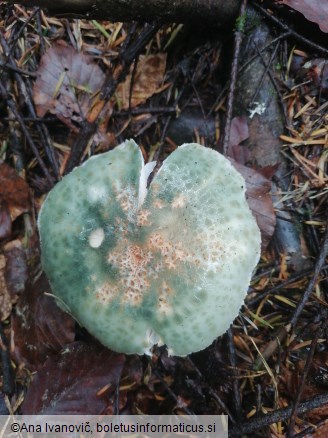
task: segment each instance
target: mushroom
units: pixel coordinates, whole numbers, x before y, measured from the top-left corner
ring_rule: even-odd
[[[260,255],[260,231],[245,199],[245,181],[226,158],[217,152],[194,143],[181,145],[165,160],[147,191],[147,180],[156,163],[144,164],[140,149],[132,139],[108,152],[91,158],[62,179],[51,191],[43,204],[38,221],[41,240],[42,264],[59,304],[71,313],[77,321],[106,346],[116,351],[126,353],[150,354],[153,344],[166,344],[170,354],[181,356],[204,349],[217,337],[225,332],[238,314]]]

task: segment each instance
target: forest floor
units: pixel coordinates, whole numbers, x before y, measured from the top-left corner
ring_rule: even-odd
[[[328,317],[328,231],[327,227],[328,175],[328,85],[327,48],[323,47],[318,26],[316,41],[294,29],[287,12],[284,22],[279,7],[272,16],[276,23],[261,10],[249,11],[243,26],[227,31],[196,29],[180,24],[160,26],[115,23],[50,17],[40,10],[1,5],[0,62],[0,290],[2,385],[0,413],[151,414],[228,414],[231,436],[328,436]],[[134,138],[141,148],[145,162],[156,160],[160,163],[182,143],[195,142],[216,149],[232,159],[246,179],[251,208],[258,221],[263,240],[262,253],[244,305],[229,331],[205,350],[185,357],[170,357],[164,347],[155,348],[152,357],[119,354],[104,348],[71,318],[57,307],[40,263],[40,248],[37,226],[38,213],[47,193],[64,174],[91,156],[110,150],[128,138]],[[230,70],[233,53],[239,61],[238,70]],[[243,42],[239,54],[233,41],[241,35]]]

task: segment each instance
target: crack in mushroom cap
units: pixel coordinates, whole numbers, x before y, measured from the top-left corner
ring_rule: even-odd
[[[187,144],[180,147],[166,159],[147,191],[147,179],[154,167],[154,163],[144,164],[140,149],[132,139],[109,152],[93,157],[64,178],[49,194],[42,207],[39,218],[43,267],[51,283],[54,294],[67,306],[74,317],[105,345],[116,351],[127,353],[149,353],[154,344],[166,344],[172,354],[183,356],[205,348],[218,336],[225,332],[239,312],[260,254],[260,232],[245,199],[245,181],[226,158],[214,151],[196,144]]]

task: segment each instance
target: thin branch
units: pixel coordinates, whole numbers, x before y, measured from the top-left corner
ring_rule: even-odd
[[[317,281],[321,271],[324,267],[326,258],[328,253],[328,224],[325,235],[321,249],[315,265],[314,272],[308,285],[303,295],[294,312],[290,322],[285,326],[280,327],[274,339],[270,341],[262,353],[262,356],[266,359],[272,355],[285,339],[288,334],[294,329],[298,321],[298,319],[304,308],[312,292],[314,286]]]
[[[238,376],[238,372],[236,358],[236,352],[234,342],[232,329],[230,328],[227,333],[228,337],[229,358],[232,369],[233,377],[232,375],[233,381],[233,386],[234,404],[236,415],[236,422],[240,422],[242,418],[242,406],[240,394]]]
[[[24,75],[24,76],[28,76],[32,78],[36,78],[38,76],[34,73],[32,73],[14,66],[10,65],[7,64],[9,63],[0,62],[0,68],[3,69]]]
[[[272,53],[268,62],[267,64],[264,60],[264,58],[260,52],[260,50],[255,42],[254,43],[255,47],[258,54],[261,58],[261,60],[265,68],[265,70],[263,73],[259,83],[255,92],[249,105],[249,107],[253,106],[254,103],[258,95],[258,94],[262,87],[265,77],[269,72],[270,68],[275,57],[280,44],[280,42],[277,43]]]
[[[290,407],[279,409],[267,414],[253,418],[246,422],[242,424],[238,424],[238,427],[232,427],[229,432],[229,436],[233,437],[238,436],[241,432],[245,434],[249,434],[253,432],[261,429],[277,422],[286,421],[290,416],[292,412],[293,407],[291,405]],[[297,411],[297,415],[302,414],[317,408],[327,405],[328,401],[328,393],[324,393],[313,397],[299,404]]]
[[[14,99],[7,92],[5,88],[0,81],[0,93],[5,100],[6,100],[9,107],[14,115],[20,126],[22,131],[26,138],[27,142],[30,146],[41,168],[49,183],[53,186],[54,182],[52,177],[49,172],[30,134],[27,128],[16,107]]]
[[[308,269],[291,276],[285,281],[276,286],[273,287],[261,293],[256,294],[255,298],[247,299],[247,306],[252,307],[269,295],[273,295],[277,292],[278,292],[282,289],[286,288],[289,285],[304,278],[309,276],[313,271],[313,269]],[[328,265],[324,265],[321,270],[328,269]],[[253,293],[256,292],[252,290],[248,293]]]
[[[129,47],[124,47],[123,52],[120,53],[120,57],[121,63],[118,65],[108,74],[102,87],[100,95],[96,99],[95,104],[96,109],[91,111],[84,122],[77,138],[74,144],[65,169],[65,173],[69,173],[75,167],[80,164],[83,155],[88,146],[92,142],[92,138],[98,128],[99,116],[106,103],[114,94],[118,84],[123,81],[129,72],[131,64],[157,32],[159,28],[158,24],[145,25],[143,32],[142,30],[137,39],[131,43]],[[94,105],[90,105],[92,109]]]
[[[48,132],[47,127],[43,124],[38,124],[37,129],[41,139],[42,143],[44,144],[46,155],[51,165],[55,175],[58,179],[59,171],[59,167],[49,133]],[[24,98],[26,104],[30,114],[32,117],[36,117],[36,112],[31,97],[31,92],[28,81],[25,82],[19,73],[14,73],[14,76],[17,82],[19,89],[20,93]],[[0,42],[4,52],[6,55],[8,62],[12,67],[16,68],[16,63],[14,58],[8,45],[6,40],[0,31]],[[24,124],[24,129],[27,130],[23,119],[20,115],[20,125]],[[35,145],[31,147],[34,154],[37,149]],[[49,180],[50,173],[47,171],[46,175],[48,180]],[[40,165],[40,158],[37,159]],[[53,180],[51,177],[49,182]],[[43,170],[45,172],[43,167],[42,171]],[[31,144],[29,140],[30,146]]]
[[[291,328],[294,328],[303,309],[308,300],[317,281],[321,271],[324,268],[325,260],[328,254],[328,225],[327,225],[325,234],[322,246],[318,257],[315,266],[313,275],[307,287],[301,300],[298,304],[294,312],[293,316],[291,320]]]
[[[265,73],[263,74],[268,74],[272,84],[274,87],[279,98],[279,101],[282,112],[284,116],[286,126],[290,125],[289,119],[287,115],[286,109],[281,92],[274,76],[270,70],[270,68],[272,61],[273,61],[280,43],[277,43],[277,44],[267,65],[266,63],[263,56],[260,52],[258,47],[257,47],[256,43],[254,43],[257,51],[265,68]],[[258,92],[262,84],[260,84],[257,88]],[[254,97],[253,99],[252,103],[254,101]]]
[[[114,118],[115,117],[128,117],[132,115],[153,114],[153,115],[160,114],[158,115],[165,114],[173,114],[171,115],[177,114],[178,110],[177,106],[150,106],[146,107],[140,107],[132,108],[129,110],[122,110],[118,111],[114,110],[112,114]]]
[[[149,23],[159,19],[163,23],[193,23],[197,26],[204,25],[218,26],[233,21],[237,14],[240,4],[240,0],[181,0],[177,1],[167,0],[55,0],[9,0],[6,2],[2,1],[1,3],[19,3],[27,7],[43,5],[41,6],[48,10],[51,15],[58,15],[62,17],[69,16],[75,18],[100,19],[115,22],[129,22],[136,21]]]
[[[327,317],[327,313],[324,308],[322,314],[323,312],[321,323],[314,336],[311,343],[310,349],[308,353],[305,365],[303,371],[301,381],[298,385],[297,395],[294,401],[294,405],[291,414],[289,426],[287,432],[287,437],[294,437],[294,429],[297,412],[304,389],[305,384],[310,368],[317,345],[319,338],[327,327],[328,322]]]
[[[233,110],[234,96],[236,85],[239,57],[242,39],[243,37],[243,27],[242,23],[244,22],[247,4],[247,0],[243,0],[241,5],[235,33],[233,56],[231,71],[231,77],[229,90],[228,97],[227,108],[226,121],[224,130],[223,149],[223,154],[227,155],[230,139],[231,122],[232,118]]]
[[[198,376],[206,386],[208,391],[211,396],[218,404],[228,416],[230,421],[234,424],[236,424],[236,421],[230,410],[228,408],[224,402],[219,396],[212,388],[210,385],[208,385],[201,372],[195,364],[191,359],[190,357],[186,357],[185,360],[191,366]]]
[[[239,74],[245,70],[259,55],[263,53],[274,44],[286,38],[290,35],[290,31],[286,32],[285,32],[277,37],[260,49],[260,52],[255,54],[244,63],[244,64],[240,66],[238,70],[238,74]],[[228,88],[230,85],[230,81],[227,82],[217,97],[214,103],[210,109],[207,115],[207,117],[209,117],[223,97],[226,92],[227,92]]]
[[[272,22],[282,29],[290,34],[290,36],[297,40],[299,42],[318,52],[324,54],[322,55],[328,56],[328,49],[325,48],[302,36],[292,29],[286,24],[282,22],[277,18],[269,13],[266,9],[261,6],[257,2],[253,0],[252,5],[258,10],[267,18]]]

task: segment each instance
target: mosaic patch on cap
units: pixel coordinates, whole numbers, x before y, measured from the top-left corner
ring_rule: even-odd
[[[156,163],[145,164],[139,147],[133,140],[129,140],[109,152],[93,157],[61,180],[49,194],[42,207],[39,217],[39,224],[43,267],[50,281],[54,293],[81,325],[108,347],[116,351],[126,353],[150,354],[154,344],[166,344],[170,354],[182,356],[205,348],[226,331],[239,312],[260,254],[260,232],[245,199],[245,181],[226,158],[214,151],[194,143],[182,145],[167,158],[147,190],[147,180]]]

